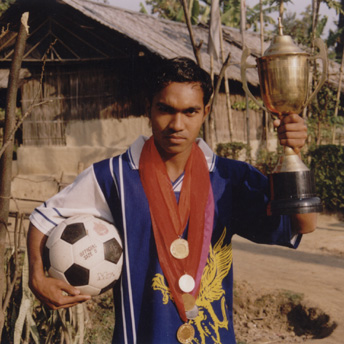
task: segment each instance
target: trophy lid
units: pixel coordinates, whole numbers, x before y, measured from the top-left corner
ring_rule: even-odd
[[[279,22],[278,28],[279,30],[279,34],[273,38],[270,45],[266,51],[265,50],[264,56],[269,56],[285,54],[301,54],[308,55],[294,43],[291,36],[287,35],[283,35],[283,27],[281,22],[281,18],[280,17],[278,18]]]

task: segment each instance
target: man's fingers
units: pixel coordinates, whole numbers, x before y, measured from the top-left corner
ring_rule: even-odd
[[[50,308],[55,309],[68,308],[77,304],[82,303],[90,299],[92,297],[89,295],[76,295],[78,296],[62,295],[61,293],[61,296],[57,297],[53,300],[48,300],[48,302],[45,302]]]
[[[297,131],[299,130],[294,131],[290,130],[286,131],[282,131],[282,130],[278,132],[278,135],[279,139],[306,139],[307,137],[307,132],[303,131]]]
[[[273,123],[275,128],[277,128],[278,137],[280,142],[282,146],[288,146],[294,149],[298,154],[299,148],[303,147],[306,141],[307,137],[307,127],[303,119],[299,115],[295,114],[289,114],[291,115],[284,116],[279,119],[275,119]]]
[[[304,121],[302,117],[301,117],[297,114],[288,114],[290,115],[283,116],[282,119],[283,123],[287,124],[290,123],[303,123]]]

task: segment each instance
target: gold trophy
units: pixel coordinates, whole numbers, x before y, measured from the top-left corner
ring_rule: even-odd
[[[327,54],[326,47],[321,39],[316,39],[315,44],[319,49],[319,55],[311,56],[295,45],[291,37],[283,34],[281,21],[279,17],[279,34],[273,38],[271,44],[262,57],[256,59],[260,83],[260,90],[265,107],[260,104],[247,87],[246,68],[256,68],[256,65],[250,65],[245,62],[250,54],[248,49],[244,50],[241,61],[241,72],[243,87],[247,95],[257,104],[266,111],[270,112],[273,117],[281,118],[286,115],[294,113],[300,114],[318,92],[326,80],[327,72]],[[314,175],[302,161],[292,148],[284,147],[284,154],[280,156],[277,165],[269,176],[270,188],[270,202],[268,207],[270,214],[292,214],[318,212],[322,212],[322,204],[320,198],[316,197],[315,190]],[[309,96],[309,76],[310,60],[322,59],[322,73],[314,92]]]

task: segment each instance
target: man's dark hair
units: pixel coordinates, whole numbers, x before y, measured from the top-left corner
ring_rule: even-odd
[[[172,82],[187,83],[199,83],[203,91],[203,99],[204,105],[207,105],[213,92],[212,82],[208,73],[197,65],[193,60],[185,57],[180,57],[176,58],[163,60],[161,65],[158,68],[151,76],[148,96],[148,100],[152,102],[153,97]]]

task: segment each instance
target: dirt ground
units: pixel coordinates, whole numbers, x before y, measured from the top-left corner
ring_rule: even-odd
[[[344,222],[333,216],[319,215],[317,230],[313,233],[303,236],[300,246],[297,250],[264,245],[257,245],[235,236],[233,243],[233,259],[235,286],[234,320],[238,344],[265,343],[293,343],[340,344],[344,342]]]

